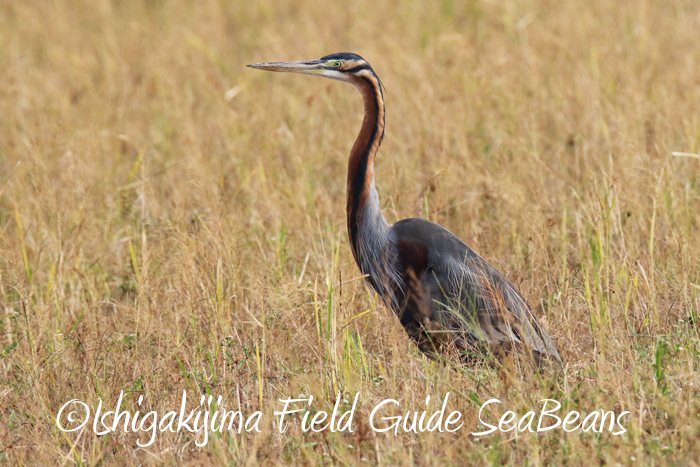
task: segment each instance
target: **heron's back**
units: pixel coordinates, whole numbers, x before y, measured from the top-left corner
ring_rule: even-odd
[[[538,356],[548,356],[561,363],[561,358],[552,340],[542,329],[527,303],[511,283],[464,242],[442,226],[422,219],[410,218],[398,222],[391,227],[392,235],[398,247],[398,257],[397,266],[404,280],[404,288],[395,292],[402,296],[394,302],[394,306],[409,334],[415,334],[418,328],[433,327],[436,334],[447,332],[450,340],[461,347],[485,344],[492,348],[528,346]]]

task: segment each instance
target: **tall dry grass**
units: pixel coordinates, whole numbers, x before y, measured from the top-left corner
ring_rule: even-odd
[[[695,0],[390,2],[94,1],[0,2],[0,459],[16,465],[226,465],[285,464],[336,465],[663,465],[700,459],[700,285],[700,159],[671,153],[700,153],[700,4]],[[438,222],[459,235],[516,283],[556,342],[568,367],[561,378],[498,371],[490,367],[454,368],[425,359],[407,339],[398,322],[361,281],[347,244],[344,211],[345,161],[361,118],[361,99],[351,87],[326,80],[255,72],[244,65],[256,61],[310,59],[338,51],[355,51],[371,61],[387,88],[387,135],[376,164],[377,184],[387,220],[419,216]],[[211,393],[250,414],[259,408],[266,414],[259,434],[216,436],[200,449],[191,433],[159,433],[153,446],[138,449],[135,434],[61,433],[54,422],[59,408],[71,398],[113,407],[123,389],[129,410],[143,394],[143,411],[177,409],[184,388],[192,394]],[[422,410],[428,393],[436,400],[450,391],[450,408],[465,414],[465,425],[458,433],[376,434],[363,422],[353,434],[304,434],[296,425],[280,436],[272,414],[279,398],[313,394],[319,409],[333,403],[336,391],[362,395],[355,419],[362,423],[376,403],[390,397],[402,402],[401,410]],[[473,437],[480,405],[493,396],[503,401],[491,420],[510,409],[523,414],[547,397],[562,401],[566,410],[629,410],[626,435],[552,431]]]

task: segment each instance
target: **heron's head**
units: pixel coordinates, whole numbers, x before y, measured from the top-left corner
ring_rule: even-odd
[[[347,82],[354,82],[355,79],[360,78],[364,75],[376,75],[368,62],[358,55],[353,53],[335,53],[322,57],[320,60],[281,62],[258,63],[246,65],[249,67],[268,71],[283,72],[291,72],[315,75]]]

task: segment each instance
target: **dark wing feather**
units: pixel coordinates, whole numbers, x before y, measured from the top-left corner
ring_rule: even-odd
[[[443,227],[422,219],[413,218],[399,221],[390,228],[398,246],[398,267],[404,278],[403,300],[396,300],[402,322],[411,335],[411,327],[423,326],[427,323],[435,323],[445,330],[451,331],[451,339],[459,345],[466,347],[470,344],[485,344],[492,348],[519,347],[524,344],[533,350],[536,356],[548,356],[559,362],[562,361],[552,340],[540,326],[527,303],[507,279],[470,248],[460,239]]]

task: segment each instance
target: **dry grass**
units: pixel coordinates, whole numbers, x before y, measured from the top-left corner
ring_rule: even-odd
[[[0,2],[0,459],[17,465],[239,464],[381,465],[628,465],[665,465],[700,459],[700,224],[700,159],[672,156],[670,152],[700,153],[700,5],[696,0],[384,2],[108,1]],[[388,89],[387,134],[376,167],[378,189],[387,220],[421,216],[451,228],[518,284],[567,361],[566,376],[551,381],[485,368],[452,369],[426,359],[408,341],[400,325],[359,280],[347,242],[344,211],[345,161],[361,118],[361,98],[349,85],[306,77],[256,72],[243,66],[255,61],[317,58],[336,51],[357,51],[372,63]],[[161,433],[150,448],[137,448],[135,434],[113,433],[99,438],[91,430],[62,434],[55,425],[56,412],[69,399],[115,404],[121,390],[128,391],[125,406],[134,410],[137,397],[144,394],[144,411],[177,409],[183,388],[194,394],[209,391],[250,414],[261,406],[265,415],[260,434],[215,436],[201,449],[189,433]],[[364,423],[352,434],[304,434],[297,426],[280,436],[271,416],[279,398],[313,393],[321,409],[338,391],[361,394],[356,420],[365,421],[375,403],[390,397],[402,401],[402,409],[422,410],[427,393],[435,398],[451,391],[451,408],[463,412],[467,423],[456,433],[376,434]],[[479,406],[494,396],[507,408],[523,414],[547,396],[561,401],[567,410],[630,410],[624,436],[560,431],[474,437]]]

